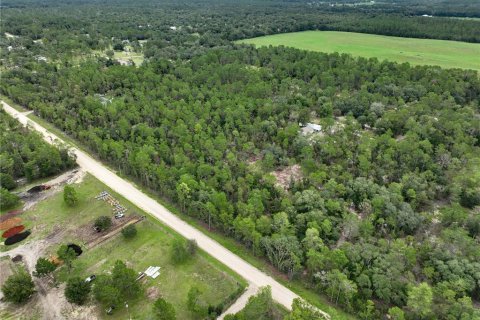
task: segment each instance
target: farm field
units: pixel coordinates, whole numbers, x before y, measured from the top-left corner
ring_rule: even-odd
[[[122,260],[131,268],[138,272],[143,271],[150,266],[160,266],[160,276],[155,279],[147,278],[142,281],[143,292],[138,299],[129,302],[129,310],[134,319],[146,319],[150,316],[153,300],[161,296],[174,305],[178,319],[193,319],[197,316],[186,309],[187,293],[193,285],[201,290],[200,299],[203,303],[215,305],[220,304],[240,293],[245,284],[243,279],[200,250],[193,258],[182,264],[174,264],[171,260],[171,242],[180,236],[151,217],[136,224],[137,234],[135,238],[127,240],[119,233],[107,241],[88,249],[83,236],[91,229],[93,220],[100,215],[112,215],[112,209],[106,202],[94,199],[100,192],[107,191],[127,209],[125,220],[131,215],[145,215],[141,210],[113,192],[106,186],[88,174],[79,182],[74,184],[80,202],[74,207],[67,207],[63,200],[63,192],[58,192],[39,202],[30,209],[19,215],[27,228],[32,230],[32,235],[21,243],[11,247],[2,246],[2,251],[8,248],[15,249],[23,245],[31,245],[41,249],[41,256],[46,257],[54,256],[60,244],[69,243],[79,244],[85,252],[74,261],[73,268],[69,274],[64,266],[56,270],[56,278],[62,283],[72,276],[86,277],[91,274],[100,274],[109,272],[116,260]],[[49,295],[58,295],[63,312],[68,312],[74,318],[74,314],[86,312],[98,318],[119,319],[128,319],[128,314],[123,306],[117,306],[117,310],[112,316],[106,315],[102,306],[92,300],[84,307],[75,307],[64,302],[63,291],[64,286],[60,284],[60,289],[50,288]],[[0,304],[0,317],[22,318],[31,308],[41,319],[42,307],[38,303],[38,299],[35,297],[23,307],[17,308]],[[0,271],[0,280],[6,278]],[[1,261],[6,266],[5,256]],[[12,263],[7,264],[13,268]]]
[[[237,42],[251,44],[257,46],[277,46],[282,45],[307,50],[330,53],[337,52],[350,54],[354,56],[370,58],[376,57],[381,60],[389,60],[402,63],[406,62],[416,65],[436,65],[446,68],[459,68],[480,70],[480,44],[440,40],[405,38],[357,33],[329,31],[306,31],[304,32],[286,33],[241,40]]]

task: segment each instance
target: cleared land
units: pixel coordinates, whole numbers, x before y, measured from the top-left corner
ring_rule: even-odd
[[[395,37],[356,33],[328,31],[308,31],[302,32],[280,34],[242,40],[237,43],[253,44],[257,46],[277,46],[282,45],[307,50],[331,53],[335,52],[346,53],[356,56],[370,58],[376,57],[381,60],[389,60],[403,63],[408,62],[415,65],[436,65],[446,68],[459,68],[480,70],[480,44],[441,40],[421,39]]]
[[[84,250],[83,254],[75,261],[70,275],[65,268],[58,269],[57,276],[61,281],[75,275],[86,277],[91,274],[98,274],[110,271],[115,261],[119,259],[124,261],[136,271],[143,271],[150,265],[161,266],[161,275],[155,279],[146,278],[143,285],[146,293],[134,301],[129,301],[130,313],[138,319],[148,318],[153,300],[160,295],[164,297],[174,305],[179,319],[194,319],[195,315],[187,310],[186,302],[187,294],[191,286],[197,286],[202,292],[200,299],[206,303],[215,305],[224,302],[227,297],[236,293],[239,287],[245,285],[242,279],[203,252],[187,262],[179,265],[172,263],[170,253],[172,240],[180,236],[153,218],[147,216],[145,220],[136,224],[138,235],[129,241],[120,234],[91,249],[87,249],[80,237],[85,226],[90,230],[94,219],[101,215],[112,215],[112,208],[106,202],[94,199],[100,192],[106,190],[128,209],[127,216],[133,214],[145,215],[145,213],[89,174],[81,182],[75,185],[80,201],[76,207],[68,207],[64,204],[62,192],[58,192],[39,202],[21,215],[26,225],[33,230],[32,236],[14,248],[21,253],[25,253],[21,246],[41,249],[40,256],[48,257],[54,255],[61,243],[76,243],[81,245]],[[65,318],[76,318],[76,315],[86,312],[93,318],[128,319],[128,315],[123,306],[119,306],[113,316],[106,315],[101,307],[96,307],[93,302],[84,307],[76,307],[66,304],[63,299],[63,284],[58,291],[53,287],[44,285],[49,296],[57,297]],[[41,315],[43,310],[39,305],[39,299],[35,296],[26,306],[20,307],[0,305],[0,318],[21,318],[33,309]],[[10,262],[4,258],[0,260],[0,281],[5,280],[11,270],[3,265]]]

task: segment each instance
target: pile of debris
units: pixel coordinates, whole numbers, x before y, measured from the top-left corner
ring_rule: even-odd
[[[94,198],[96,199],[105,201],[113,207],[113,213],[116,215],[125,213],[128,209],[121,205],[120,204],[118,200],[117,200],[106,191],[102,191],[99,195]]]

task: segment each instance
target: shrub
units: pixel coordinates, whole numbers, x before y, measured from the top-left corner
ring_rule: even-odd
[[[77,304],[82,305],[87,301],[91,290],[91,284],[82,279],[78,277],[68,279],[65,291],[65,296],[68,302]]]
[[[158,298],[155,302],[153,308],[153,310],[154,318],[160,320],[174,320],[176,319],[175,310],[172,304],[168,302],[162,298]]]
[[[3,173],[0,173],[0,187],[10,190],[14,189],[16,187],[16,183],[14,179],[13,179],[11,175]]]
[[[35,276],[40,277],[44,276],[52,272],[56,269],[56,265],[54,263],[47,259],[43,258],[39,258],[37,261],[35,268]]]
[[[24,269],[20,269],[14,274],[9,277],[6,281],[2,287],[2,291],[4,295],[4,299],[11,302],[18,303],[22,303],[27,301],[35,291],[34,288],[35,287],[31,277]]]
[[[190,240],[186,241],[182,239],[175,239],[172,243],[172,252],[171,250],[172,261],[177,264],[183,263],[185,262],[195,254],[197,249],[197,244],[195,240]]]
[[[71,185],[67,185],[64,187],[64,191],[63,195],[64,201],[67,205],[71,207],[75,206],[78,202],[78,197],[75,189]]]
[[[4,210],[9,209],[13,207],[18,204],[19,200],[19,197],[14,194],[11,193],[6,189],[2,187],[0,189],[0,210]]]
[[[101,216],[95,220],[94,225],[97,228],[102,231],[106,230],[110,228],[112,224],[111,218],[106,216]]]
[[[127,239],[130,239],[135,237],[137,233],[137,229],[136,229],[135,225],[132,224],[127,226],[121,230],[122,235]]]

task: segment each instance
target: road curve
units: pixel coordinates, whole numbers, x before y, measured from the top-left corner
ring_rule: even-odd
[[[173,229],[187,239],[195,239],[199,247],[240,275],[251,284],[257,287],[270,286],[272,291],[272,298],[290,311],[293,300],[299,296],[266,274],[233,253],[197,229],[188,224],[179,218],[155,200],[141,191],[128,181],[120,177],[109,169],[104,165],[90,156],[86,153],[72,146],[71,151],[75,153],[77,162],[80,167],[91,174],[99,180],[140,208]],[[28,125],[43,135],[44,139],[50,143],[54,143],[54,141],[63,142],[60,138],[48,131],[37,123],[30,119],[23,113],[15,109],[3,101],[2,102],[4,110],[24,125]]]

